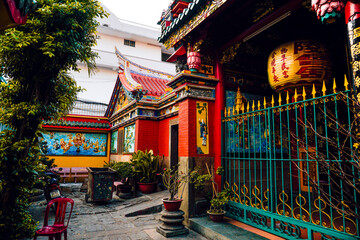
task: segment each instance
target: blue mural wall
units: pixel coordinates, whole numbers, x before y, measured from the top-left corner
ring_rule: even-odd
[[[39,139],[41,152],[45,155],[54,156],[106,156],[107,142],[107,133],[91,133],[69,132],[50,132],[43,134],[43,136]]]
[[[226,145],[226,151],[229,153],[254,152],[258,153],[267,151],[267,132],[265,128],[265,123],[264,119],[257,117],[252,117],[248,118],[244,118],[234,121],[230,121],[225,123]],[[226,96],[226,107],[234,108],[235,104],[237,92],[233,91],[226,91],[225,98]],[[256,101],[264,97],[258,96],[250,94],[246,94],[242,93],[248,101],[252,102],[254,100]],[[241,128],[244,126],[244,129]]]

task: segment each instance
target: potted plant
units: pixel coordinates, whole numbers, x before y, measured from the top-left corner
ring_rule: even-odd
[[[223,210],[223,206],[229,201],[229,189],[226,189],[216,194],[216,196],[211,199],[210,204],[211,204],[210,208],[207,212],[209,216],[210,219],[215,222],[219,222],[223,221],[223,218],[226,212]]]
[[[156,189],[156,182],[159,164],[159,157],[154,155],[152,150],[149,151],[145,150],[145,152],[139,150],[132,155],[131,164],[133,168],[134,177],[136,178],[138,182],[139,190],[143,193],[153,193]]]
[[[214,180],[214,175],[210,170],[207,164],[206,165],[207,171],[208,173],[206,174],[194,176],[196,184],[195,183],[195,188],[203,186],[206,182],[210,182],[212,187],[212,197],[210,201],[210,208],[207,212],[209,216],[210,219],[215,222],[218,222],[222,221],[224,216],[226,212],[223,209],[223,207],[229,200],[230,195],[231,191],[230,189],[225,189],[220,192],[217,191],[217,184]],[[222,167],[218,167],[216,174],[221,175],[224,171]]]
[[[185,183],[189,182],[192,178],[193,172],[198,170],[195,170],[188,172],[190,173],[185,173],[181,171],[178,170],[178,166],[176,166],[172,168],[164,168],[162,173],[161,173],[164,186],[169,190],[170,196],[169,198],[164,198],[163,201],[164,206],[166,210],[170,211],[174,211],[179,210],[182,200],[182,194],[184,190],[184,187],[180,196],[178,196],[178,191]]]
[[[117,188],[123,193],[130,193],[132,187],[130,184],[133,177],[133,172],[131,164],[128,162],[120,162],[110,161],[109,163],[105,162],[104,163],[104,167],[107,167],[112,169],[116,171],[114,178],[115,180],[120,182],[120,185],[117,185]]]
[[[120,190],[120,192],[125,193],[130,193],[132,186],[130,185],[130,181],[133,177],[133,172],[131,164],[128,162],[117,162],[114,167],[113,169],[116,170],[116,178],[120,180],[121,184],[118,186]]]

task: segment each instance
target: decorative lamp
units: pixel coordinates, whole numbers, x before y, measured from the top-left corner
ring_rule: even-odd
[[[199,40],[201,41],[196,42],[192,47],[190,43],[188,43],[187,52],[187,64],[191,72],[197,72],[200,68],[201,64],[201,60],[200,47],[203,42],[203,40]]]
[[[331,78],[331,74],[330,63],[327,51],[323,45],[315,41],[309,40],[300,40],[283,44],[276,48],[270,55],[268,61],[268,71],[269,83],[274,90],[278,92],[295,88],[314,84],[319,86],[324,80],[326,81]]]
[[[199,70],[201,63],[201,56],[199,52],[188,52],[187,57],[187,63],[189,68],[191,72],[197,72]]]
[[[338,18],[340,18],[343,11],[344,11],[345,5],[345,1],[341,0],[312,0],[312,8],[316,13],[319,20],[320,18],[322,22],[327,24],[335,22]]]

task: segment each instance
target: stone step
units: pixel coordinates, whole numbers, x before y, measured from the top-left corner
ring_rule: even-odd
[[[191,218],[189,224],[189,228],[199,233],[208,239],[215,240],[231,240],[235,239],[248,240],[264,240],[269,238],[263,237],[233,225],[226,222],[221,222],[219,223],[213,222],[206,217],[199,218]]]

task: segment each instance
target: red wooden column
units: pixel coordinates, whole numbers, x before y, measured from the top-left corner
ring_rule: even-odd
[[[221,167],[221,150],[222,152],[221,145],[222,138],[221,125],[222,125],[221,118],[225,105],[225,91],[223,71],[223,66],[221,65],[219,60],[218,59],[215,68],[215,75],[216,77],[219,81],[216,87],[215,91],[215,95],[214,120],[214,163],[215,171],[220,165]],[[215,180],[219,187],[219,190],[221,190],[220,185],[221,187],[221,176],[219,176],[215,174]]]

